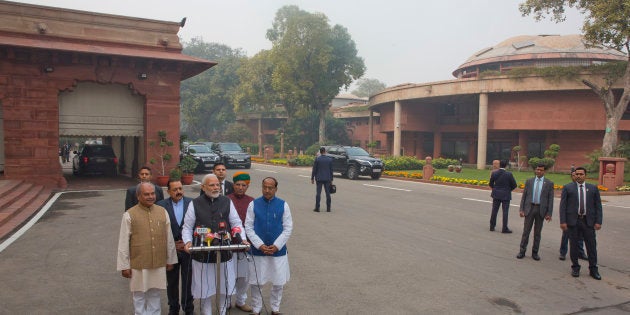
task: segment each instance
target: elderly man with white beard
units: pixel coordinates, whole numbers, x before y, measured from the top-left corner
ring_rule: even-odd
[[[185,243],[185,250],[190,253],[193,239],[193,231],[195,227],[202,226],[208,228],[213,232],[219,231],[219,224],[225,224],[224,229],[229,233],[234,227],[244,231],[236,209],[230,199],[220,194],[221,187],[218,178],[213,174],[209,174],[203,177],[202,189],[204,194],[196,198],[190,203],[184,219],[182,238]],[[216,294],[218,299],[219,313],[225,315],[227,306],[226,296],[234,291],[235,281],[235,274],[234,265],[230,260],[232,255],[222,252],[221,267],[221,279],[220,288],[216,289],[216,255],[208,252],[192,253],[193,258],[192,265],[193,272],[192,279],[192,291],[194,298],[201,299],[201,314],[212,315],[212,308],[211,297]],[[245,233],[241,231],[241,239],[246,240]]]

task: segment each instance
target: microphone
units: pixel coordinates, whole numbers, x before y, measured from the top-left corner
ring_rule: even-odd
[[[211,245],[215,238],[213,233],[210,232],[210,228],[209,230],[208,228],[209,232],[205,234],[205,240],[206,246],[211,246]]]
[[[211,232],[210,229],[204,226],[197,226],[194,231],[193,235],[194,237],[193,241],[193,245],[200,246],[205,246],[205,242],[208,234]]]
[[[218,232],[221,239],[221,245],[230,245],[230,240],[231,242],[230,235],[227,231],[226,228],[227,225],[225,221],[222,221],[218,223],[219,230]]]
[[[240,236],[241,231],[240,227],[235,227],[231,229],[231,234],[233,242],[232,243],[237,245],[242,243],[242,239],[241,234]]]

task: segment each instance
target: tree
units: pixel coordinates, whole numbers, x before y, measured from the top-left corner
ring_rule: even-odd
[[[355,95],[359,97],[370,97],[375,94],[386,88],[386,84],[376,79],[366,78],[362,78],[357,81],[357,89],[351,92]]]
[[[536,20],[540,20],[550,14],[553,21],[560,22],[565,21],[565,7],[574,7],[587,15],[582,29],[586,41],[593,45],[599,45],[625,52],[626,54],[630,54],[630,6],[627,0],[528,0],[518,6],[523,16],[533,14]],[[603,83],[599,85],[588,80],[581,81],[597,94],[603,102],[606,114],[606,127],[602,147],[602,156],[612,156],[617,146],[619,122],[627,108],[630,97],[630,63],[626,62],[621,65],[619,63],[611,65]],[[623,91],[620,97],[616,98],[612,88],[613,84],[619,79],[623,80]]]
[[[319,143],[323,144],[326,140],[326,114],[333,98],[339,93],[341,87],[347,88],[352,82],[362,76],[365,70],[363,59],[357,56],[357,50],[354,42],[345,28],[339,25],[330,26],[326,15],[319,13],[311,13],[301,10],[296,6],[284,6],[278,10],[271,29],[267,30],[267,37],[272,43],[271,57],[274,65],[272,77],[272,84],[285,106],[304,106],[317,112],[319,116]]]
[[[229,124],[235,122],[235,114],[233,108],[233,101],[234,93],[240,81],[237,72],[246,57],[240,49],[233,49],[225,45],[214,43],[206,43],[200,38],[194,38],[189,42],[185,43],[184,53],[204,59],[218,61],[217,65],[199,75],[186,80],[182,82],[181,89],[182,119],[188,135],[192,138],[209,138],[220,137]]]

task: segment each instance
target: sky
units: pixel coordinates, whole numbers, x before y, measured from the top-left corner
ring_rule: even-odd
[[[323,13],[328,17],[330,25],[338,24],[345,27],[356,44],[359,56],[363,58],[367,69],[363,78],[376,79],[390,86],[406,83],[422,83],[454,79],[452,72],[476,52],[518,35],[555,34],[559,35],[580,34],[584,18],[577,10],[569,10],[566,21],[558,24],[549,20],[536,21],[532,16],[521,16],[518,7],[524,0],[320,0],[115,0],[13,0],[18,2],[158,20],[178,22],[184,17],[188,19],[178,35],[185,41],[200,36],[204,41],[224,44],[234,49],[241,48],[250,58],[262,49],[271,49],[271,43],[264,35],[271,26],[277,10],[286,5],[297,5],[300,9],[313,13]]]

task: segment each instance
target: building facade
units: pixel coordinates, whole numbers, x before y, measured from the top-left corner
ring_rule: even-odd
[[[605,112],[601,99],[580,81],[585,79],[602,84],[602,77],[585,73],[574,79],[566,78],[554,80],[535,74],[514,78],[505,74],[512,69],[526,67],[593,65],[614,61],[627,61],[627,56],[620,52],[584,45],[580,35],[562,36],[522,36],[511,38],[495,46],[484,49],[476,53],[453,72],[456,80],[393,86],[369,98],[369,110],[380,114],[379,132],[385,135],[388,154],[415,156],[422,159],[427,156],[438,157],[461,158],[465,163],[476,164],[478,168],[484,168],[495,159],[514,159],[512,148],[517,145],[522,148],[520,156],[541,157],[550,144],[558,144],[561,149],[555,165],[556,170],[567,170],[573,165],[581,165],[588,162],[586,154],[600,148],[605,130]],[[619,140],[630,140],[630,113],[626,113],[619,126]],[[483,76],[484,71],[491,75]]]
[[[55,187],[66,187],[58,155],[59,138],[63,136],[82,136],[103,138],[104,142],[112,145],[120,163],[120,172],[133,174],[140,166],[148,164],[153,155],[149,143],[157,138],[157,130],[165,130],[169,138],[175,141],[171,154],[177,156],[179,137],[180,81],[205,71],[217,63],[184,55],[177,34],[184,22],[168,22],[0,1],[0,140],[0,162],[6,179],[21,179]]]

